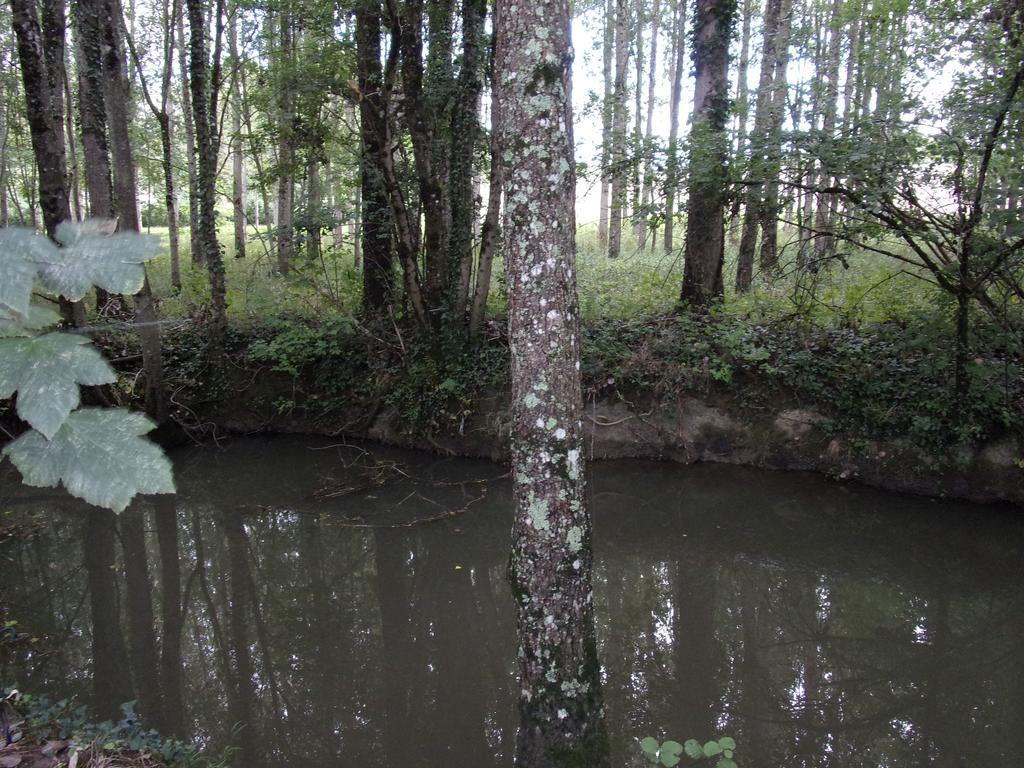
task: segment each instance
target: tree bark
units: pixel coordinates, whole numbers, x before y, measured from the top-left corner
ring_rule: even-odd
[[[607,0],[604,4],[604,33],[602,49],[603,65],[602,133],[600,177],[601,179],[599,211],[598,236],[599,245],[603,248],[608,247],[610,203],[610,173],[612,140],[613,102],[613,67],[615,40],[615,0]]]
[[[247,226],[245,203],[245,178],[244,159],[242,151],[242,120],[240,64],[238,45],[238,16],[240,11],[237,7],[231,15],[229,26],[229,51],[233,63],[231,107],[232,121],[231,153],[232,157],[232,198],[234,233],[234,258],[246,258]]]
[[[822,137],[824,141],[833,141],[837,117],[838,81],[840,62],[840,44],[842,33],[843,0],[833,0],[828,32],[829,38],[824,76],[822,120]],[[835,196],[827,193],[818,193],[816,202],[815,223],[815,250],[818,267],[831,255],[834,247],[834,239],[828,234],[832,224],[831,212],[835,201]],[[823,168],[819,182],[822,188],[829,186],[833,177]]]
[[[584,490],[582,400],[579,367],[579,326],[575,276],[575,167],[572,134],[570,14],[568,0],[544,0],[512,8],[499,0],[498,96],[502,121],[500,144],[506,167],[505,254],[509,288],[509,327],[512,367],[512,454],[515,513],[510,575],[518,612],[520,719],[515,762],[533,768],[570,764],[607,766],[607,741],[601,718],[601,697],[593,614],[591,528]]]
[[[682,81],[685,65],[687,0],[675,0],[673,19],[673,51],[672,78],[670,102],[670,128],[668,146],[665,188],[665,219],[663,240],[665,253],[670,254],[674,247],[675,203],[680,173],[678,151],[678,136]]]
[[[362,307],[365,317],[374,318],[384,312],[394,299],[394,268],[392,260],[391,216],[380,160],[381,153],[385,151],[382,129],[386,122],[381,55],[381,0],[361,0],[356,7],[356,36],[360,134],[362,156],[360,177],[361,195],[361,243],[363,266],[363,292]]]
[[[784,76],[784,67],[780,67],[780,59],[789,60],[783,52],[788,46],[788,34],[781,34],[784,14],[791,5],[791,0],[766,0],[764,14],[764,26],[761,63],[753,128],[750,138],[750,159],[747,170],[747,180],[741,238],[737,258],[736,289],[739,294],[749,290],[752,284],[754,257],[759,226],[763,221],[764,191],[770,171],[773,137],[774,98],[779,86],[775,79],[779,75]]]
[[[690,142],[689,194],[683,283],[680,297],[682,302],[698,307],[705,307],[723,294],[722,271],[724,256],[724,210],[728,192],[728,143],[726,128],[729,106],[728,77],[729,49],[737,0],[697,0],[695,12],[694,49],[695,89]]]
[[[500,150],[499,139],[501,131],[501,121],[498,72],[494,61],[498,47],[497,31],[499,26],[497,15],[500,8],[496,5],[494,13],[492,39],[492,61],[490,77],[491,103],[490,174],[488,192],[488,205],[480,235],[480,249],[475,290],[471,312],[469,333],[471,339],[478,339],[484,325],[494,257],[500,243],[500,220],[503,191],[503,163]]]
[[[185,4],[181,3],[178,7],[178,14],[175,21],[178,43],[178,62],[181,81],[181,105],[183,116],[186,162],[188,177],[189,223],[191,262],[202,266],[203,258],[199,222],[199,201],[195,133],[188,60],[188,49],[184,32]]]
[[[277,184],[277,259],[278,271],[283,275],[288,275],[294,255],[295,136],[294,125],[295,119],[294,44],[293,15],[287,4],[283,4],[279,9],[279,57],[278,66],[281,73],[278,85],[277,103],[278,157]]]
[[[628,115],[626,95],[626,82],[629,60],[629,0],[616,0],[615,29],[615,76],[613,93],[612,146],[610,157],[611,196],[609,222],[608,249],[607,254],[610,259],[618,258],[621,252],[622,220],[627,201],[626,144],[626,130]]]
[[[652,149],[653,131],[653,120],[656,96],[658,53],[658,41],[660,29],[661,13],[660,0],[654,0],[651,21],[651,39],[648,72],[646,113],[643,160],[643,187],[641,193],[641,221],[639,246],[642,251],[647,247],[647,218],[651,212],[653,204],[654,175]]]
[[[452,120],[450,159],[451,212],[452,224],[449,263],[450,309],[453,322],[458,326],[464,327],[469,318],[468,302],[473,263],[473,248],[474,228],[477,218],[477,204],[474,174],[474,163],[480,131],[479,117],[483,78],[484,25],[488,5],[486,0],[462,0],[462,24],[463,50],[456,88]]]
[[[199,227],[198,242],[203,260],[207,268],[211,293],[210,344],[214,351],[221,349],[227,324],[226,307],[226,290],[223,257],[217,237],[216,221],[217,129],[217,88],[216,75],[219,70],[219,34],[222,29],[224,11],[223,0],[216,0],[214,15],[217,33],[212,61],[207,51],[206,33],[207,27],[202,0],[186,0],[189,20],[190,88],[198,162],[197,188],[199,209],[198,223]]]

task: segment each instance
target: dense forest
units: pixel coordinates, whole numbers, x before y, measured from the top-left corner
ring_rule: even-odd
[[[0,466],[0,566],[17,578],[0,601],[1,766],[42,759],[102,766],[107,759],[306,765],[302,743],[321,761],[442,765],[467,743],[459,764],[553,766],[702,762],[722,768],[750,765],[966,764],[1012,754],[1006,716],[1024,702],[1019,642],[999,617],[1020,607],[1006,590],[1019,566],[1019,529],[995,512],[964,547],[993,554],[992,570],[958,588],[936,560],[944,545],[893,501],[837,502],[839,490],[799,494],[752,474],[667,481],[655,470],[588,470],[588,459],[663,459],[814,471],[887,489],[980,502],[1024,504],[1024,6],[1018,0],[185,0],[10,0],[0,12],[0,445],[26,486],[63,487],[89,505],[17,489]],[[900,590],[881,590],[844,549],[878,545],[877,508],[921,550],[876,556]],[[511,463],[509,475],[452,470],[349,439]],[[107,725],[7,689],[16,676],[85,697]],[[245,459],[245,433],[325,434],[344,442],[285,447]],[[595,547],[594,507],[609,509],[584,479],[592,473],[623,513],[604,522],[621,539]],[[948,735],[970,705],[1008,741],[990,749],[981,735]],[[961,705],[949,699],[951,653],[980,658]],[[467,733],[430,734],[416,697],[452,713]],[[1004,630],[983,641],[962,631],[982,614]],[[66,574],[46,548],[82,548]],[[652,523],[676,498],[689,500],[676,521]],[[772,521],[733,518],[731,505],[758,507]],[[956,538],[961,507],[947,508],[941,529]],[[216,468],[222,447],[248,486]],[[420,756],[401,729],[408,719],[426,744]],[[510,549],[480,530],[511,525]],[[307,452],[336,451],[333,470]],[[492,487],[512,501],[481,505]],[[81,570],[82,595],[65,591]]]
[[[742,369],[826,401],[869,433],[883,429],[870,401],[881,382],[845,397],[830,393],[837,367],[855,368],[862,344],[904,378],[894,426],[936,443],[977,438],[1018,423],[1022,232],[1020,10],[1018,3],[808,2],[615,2],[573,6],[581,310],[596,379],[619,368],[622,380],[665,378],[616,348],[624,333],[661,363],[673,341],[650,322],[687,307],[715,332],[674,331],[710,347],[672,375],[727,380]],[[189,319],[202,325],[201,338],[218,348],[228,328],[261,339],[255,350],[285,369],[312,361],[314,348],[349,347],[343,377],[370,379],[382,356],[433,389],[443,382],[470,401],[488,374],[501,378],[499,356],[466,352],[499,340],[507,296],[501,221],[504,155],[493,10],[482,2],[303,3],[270,4],[11,3],[0,65],[0,223],[53,231],[62,220],[117,219],[119,228],[159,233],[165,245],[142,294],[130,301],[101,290],[85,309],[100,317],[117,317],[132,303],[140,317]],[[832,350],[835,361],[779,374],[808,343]],[[434,355],[433,376],[401,353],[407,348]],[[156,333],[148,333],[146,359],[158,358]],[[362,351],[368,336],[380,342],[372,354]]]

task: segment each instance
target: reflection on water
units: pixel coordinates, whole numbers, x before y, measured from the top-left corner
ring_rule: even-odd
[[[37,639],[0,647],[0,683],[87,700],[104,716],[135,698],[147,724],[219,748],[234,744],[236,765],[509,766],[516,729],[515,622],[506,576],[511,513],[509,483],[492,464],[286,438],[237,440],[225,450],[197,449],[178,454],[179,497],[142,503],[118,520],[53,494],[31,493],[7,473],[0,478],[0,507],[10,520],[37,514],[35,533],[0,547],[0,612]],[[597,465],[590,484],[595,522],[596,602],[607,721],[615,766],[631,763],[635,737],[709,738],[725,732],[737,738],[742,766],[978,766],[1024,755],[1024,593],[1024,522],[1008,510],[928,501],[833,485],[817,478],[721,467],[624,463]]]

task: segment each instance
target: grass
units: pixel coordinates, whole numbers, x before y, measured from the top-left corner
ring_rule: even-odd
[[[757,280],[754,292],[738,296],[733,289],[736,257],[736,237],[727,237],[724,279],[726,290],[724,310],[760,322],[793,317],[819,325],[871,323],[936,309],[944,300],[940,293],[918,277],[876,253],[856,253],[846,260],[854,267],[836,265],[815,275],[799,274],[792,268],[796,247],[794,232],[783,230],[780,237],[783,264],[780,276],[772,282]],[[349,239],[337,249],[324,237],[324,257],[311,264],[300,259],[287,279],[278,274],[269,238],[252,230],[245,259],[235,259],[231,226],[224,226],[220,231],[224,252],[230,321],[241,326],[281,317],[323,318],[326,313],[352,317],[360,306],[361,277],[354,260]],[[624,232],[622,256],[610,261],[599,244],[595,225],[582,227],[577,233],[577,278],[581,315],[585,323],[609,319],[634,320],[668,314],[676,307],[683,271],[681,247],[667,254],[659,247],[641,250],[632,231]],[[183,230],[181,246],[182,291],[171,289],[169,256],[166,252],[151,263],[148,273],[165,318],[193,317],[209,299],[205,270],[192,264],[187,230]],[[488,308],[491,317],[505,316],[505,269],[499,258],[494,265]],[[167,229],[152,227],[149,231],[167,243]]]

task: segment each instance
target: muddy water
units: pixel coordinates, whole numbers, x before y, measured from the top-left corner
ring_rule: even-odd
[[[260,437],[177,453],[178,498],[142,504],[117,522],[53,492],[29,492],[6,469],[0,476],[0,512],[30,531],[0,543],[0,612],[26,636],[0,645],[0,683],[64,697],[72,693],[104,715],[134,697],[148,725],[187,735],[213,750],[234,746],[234,764],[250,766],[488,766],[510,764],[516,724],[515,623],[505,572],[510,525],[510,482],[496,465],[310,439]],[[1024,517],[1012,509],[931,501],[832,484],[817,477],[710,465],[689,467],[625,461],[592,466],[590,490],[595,529],[597,618],[612,766],[635,764],[637,738],[735,737],[740,766],[975,766],[1024,760]]]

